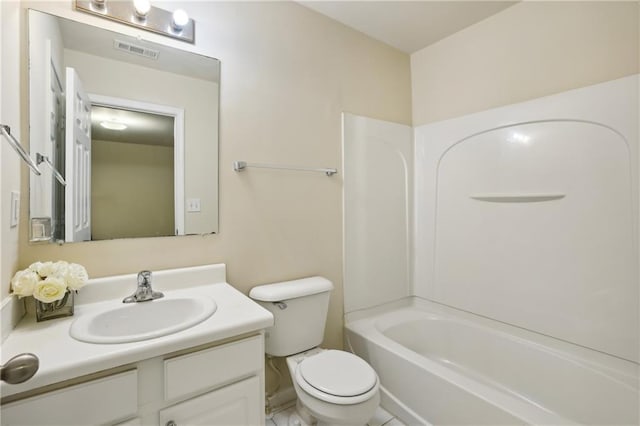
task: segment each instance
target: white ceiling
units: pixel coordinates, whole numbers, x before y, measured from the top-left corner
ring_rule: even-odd
[[[421,1],[300,1],[299,3],[305,6],[407,53],[412,53],[492,15],[516,3],[515,1],[438,1],[425,0]]]
[[[93,140],[101,140],[106,141],[170,147],[174,146],[174,118],[169,116],[115,108],[93,105],[91,113],[91,131]],[[105,128],[99,124],[103,121],[121,123],[128,127],[122,130],[112,130]]]

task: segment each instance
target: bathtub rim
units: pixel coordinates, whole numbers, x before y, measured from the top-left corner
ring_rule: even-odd
[[[403,359],[403,361],[426,371],[432,375],[471,395],[486,403],[495,407],[514,419],[509,424],[561,424],[568,425],[577,424],[562,416],[538,406],[534,406],[514,396],[492,386],[478,381],[446,366],[432,359],[421,355],[409,349],[384,335],[371,324],[360,324],[356,327],[350,328],[345,332],[346,347],[351,351],[357,354],[354,350],[351,343],[351,334],[356,335],[365,339],[371,344],[378,346],[383,350]],[[428,424],[429,420],[422,417],[402,401],[384,384],[384,380],[381,373],[378,373],[381,380],[381,394],[383,407],[408,424]],[[371,333],[371,326],[376,334],[365,337],[362,335]],[[384,403],[392,402],[392,406],[384,405]],[[370,362],[367,357],[363,356],[366,361]]]
[[[348,313],[344,317],[344,327],[349,329],[360,328],[363,323],[370,323],[375,317],[377,324],[373,325],[377,332],[382,333],[378,325],[381,321],[405,322],[405,320],[399,321],[389,320],[390,313],[399,310],[414,310],[436,314],[446,318],[469,323],[476,327],[487,328],[515,339],[522,340],[536,344],[577,362],[583,363],[596,370],[602,371],[637,389],[640,387],[640,364],[620,357],[549,336],[510,324],[469,312],[416,296],[409,296],[404,298],[373,307]],[[391,328],[394,324],[386,323],[384,329]]]
[[[630,388],[630,391],[638,391],[638,365],[632,362],[556,339],[453,308],[414,296],[349,314],[350,321],[345,322],[345,346],[352,351],[351,339],[356,335],[385,350],[397,355],[411,364],[427,369],[432,374],[471,394],[528,424],[578,424],[563,415],[536,404],[530,406],[526,401],[483,383],[454,370],[449,369],[435,360],[420,355],[384,334],[384,330],[402,323],[423,319],[431,315],[439,319],[451,319],[461,322],[471,322],[473,326],[492,328],[490,332],[499,332],[527,343],[542,346],[541,350],[548,350],[557,355],[583,365],[611,378]],[[412,421],[416,420],[416,413],[403,403],[381,383],[382,388],[392,399],[382,397],[384,402],[393,401],[394,414],[401,418],[405,415]],[[396,313],[400,310],[405,311],[400,316]]]

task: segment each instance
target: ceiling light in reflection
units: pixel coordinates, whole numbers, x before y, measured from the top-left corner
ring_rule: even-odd
[[[123,123],[111,121],[103,121],[99,124],[103,127],[110,130],[123,130],[127,128],[127,127],[128,126]]]

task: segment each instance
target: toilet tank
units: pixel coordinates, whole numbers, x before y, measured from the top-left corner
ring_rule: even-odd
[[[265,351],[268,355],[277,356],[289,356],[319,346],[323,339],[329,301],[330,292],[333,288],[332,283],[325,278],[317,276],[297,280],[261,285],[253,288],[248,295],[273,314],[274,318],[274,325],[266,330],[265,337]]]

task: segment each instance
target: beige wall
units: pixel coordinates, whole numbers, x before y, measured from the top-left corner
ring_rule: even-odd
[[[91,197],[92,240],[99,240],[137,236],[175,235],[173,173],[174,158],[173,147],[94,140],[92,144]]]
[[[222,61],[220,128],[220,229],[219,235],[134,239],[57,245],[28,245],[26,232],[21,234],[20,263],[23,267],[36,260],[59,259],[83,263],[93,277],[130,272],[221,262],[226,262],[228,281],[244,293],[257,284],[318,274],[329,278],[337,286],[332,296],[325,346],[336,347],[342,346],[342,225],[341,174],[329,178],[322,174],[251,169],[240,173],[232,171],[233,160],[341,168],[341,112],[345,111],[407,124],[411,121],[409,57],[402,53],[292,2],[179,2],[198,23],[196,47],[141,32],[145,38],[217,57]],[[36,8],[110,28],[116,24],[72,11],[68,1],[61,4],[46,2]],[[136,31],[119,25],[120,30],[136,36]],[[161,4],[166,9],[176,8],[178,2]]]
[[[638,2],[533,2],[520,3],[411,55],[413,114],[413,125],[419,125],[543,96],[622,77],[639,71]]]

